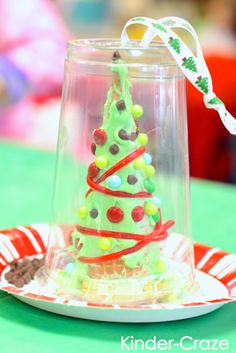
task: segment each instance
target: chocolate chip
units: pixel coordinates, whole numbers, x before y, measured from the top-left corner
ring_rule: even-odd
[[[10,271],[7,272],[5,276],[6,280],[17,287],[20,288],[24,286],[24,284],[28,284],[34,277],[36,272],[44,263],[45,258],[39,259],[35,259],[31,260],[28,258],[24,258],[24,259],[14,262],[13,261],[10,265]]]
[[[119,137],[123,140],[129,140],[129,136],[125,130],[123,129],[121,129],[118,134]]]
[[[25,283],[24,282],[23,278],[18,278],[16,279],[15,279],[13,283],[11,284],[13,284],[18,288],[19,288],[23,287]]]
[[[120,54],[118,50],[117,50],[113,53],[112,60],[115,61],[121,59],[121,58]]]
[[[10,282],[13,278],[15,275],[14,271],[10,270],[12,271],[7,272],[5,276],[6,280]]]
[[[22,278],[23,278],[25,284],[28,284],[31,280],[32,279],[30,273],[25,273]]]
[[[41,261],[38,259],[33,259],[32,262],[32,266],[34,267],[38,267],[40,265]]]
[[[98,214],[98,210],[95,208],[90,210],[90,214],[91,218],[97,218]]]
[[[127,181],[130,185],[134,185],[137,181],[138,180],[136,176],[134,175],[130,175],[132,174],[128,175],[127,180]]]
[[[119,146],[115,144],[112,144],[109,149],[110,153],[114,155],[118,153],[119,151]]]
[[[126,109],[126,106],[124,100],[119,100],[116,104],[116,106],[118,110],[122,110]]]

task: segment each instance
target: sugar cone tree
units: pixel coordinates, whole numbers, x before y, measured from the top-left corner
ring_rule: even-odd
[[[113,53],[112,76],[112,85],[108,92],[107,99],[104,106],[103,124],[93,132],[93,141],[91,145],[91,149],[94,156],[94,162],[89,166],[87,181],[89,189],[78,211],[78,220],[77,231],[72,234],[72,249],[76,255],[77,265],[82,271],[91,277],[122,276],[126,277],[140,273],[155,273],[159,271],[158,266],[159,256],[158,241],[164,239],[168,228],[174,223],[170,220],[163,225],[161,219],[160,200],[155,194],[155,185],[153,181],[155,174],[155,169],[152,164],[152,156],[146,152],[148,144],[148,135],[139,131],[137,121],[143,116],[143,108],[139,105],[133,105],[130,90],[130,85],[127,66],[122,62],[119,52]]]

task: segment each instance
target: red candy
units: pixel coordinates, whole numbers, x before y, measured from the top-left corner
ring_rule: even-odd
[[[88,169],[88,176],[92,178],[94,178],[98,175],[100,170],[93,161],[92,165],[91,163]]]
[[[132,213],[131,214],[134,221],[134,222],[138,222],[141,221],[144,216],[144,211],[143,207],[139,206],[136,206],[132,211]]]
[[[118,223],[122,221],[124,217],[124,214],[121,208],[117,207],[112,207],[108,209],[107,214],[107,218],[108,218],[110,222],[114,223]]]
[[[105,144],[107,140],[107,136],[105,130],[101,129],[95,129],[93,133],[93,137],[96,144],[101,145],[101,146]]]
[[[97,144],[93,143],[91,145],[91,151],[93,155],[95,155],[96,149],[96,145]]]

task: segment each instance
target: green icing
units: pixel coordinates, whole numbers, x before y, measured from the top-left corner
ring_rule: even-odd
[[[125,130],[127,134],[136,133],[136,124],[130,112],[132,104],[132,100],[130,92],[130,83],[127,78],[128,69],[121,60],[117,60],[112,66],[113,75],[117,76],[119,82],[117,86],[117,80],[113,80],[113,84],[108,92],[106,102],[104,106],[103,123],[101,128],[105,130],[107,137],[106,143],[102,146],[96,145],[96,157],[101,156],[105,156],[108,160],[109,164],[99,175],[103,173],[129,154],[141,146],[137,139],[134,141],[121,139],[118,134],[120,130]],[[79,224],[82,226],[95,229],[134,233],[146,235],[150,233],[154,230],[155,222],[152,216],[145,215],[141,221],[135,222],[132,217],[131,212],[137,206],[141,206],[144,208],[146,202],[152,202],[152,198],[120,198],[94,191],[93,190],[80,206],[86,206],[88,211],[94,208],[98,209],[98,216],[95,218],[90,217],[89,212],[87,217],[79,220]],[[135,245],[137,241],[131,240],[113,239],[113,243],[112,248],[108,251],[102,250],[99,246],[99,241],[102,237],[83,235],[76,231],[73,236],[73,242],[72,249],[78,258],[76,244],[79,240],[83,245],[79,252],[79,256],[87,256],[91,257],[104,255],[125,249]],[[143,266],[149,269],[150,274],[155,274],[155,264],[159,257],[159,250],[158,243],[152,243],[135,253],[121,257],[128,268],[133,268]],[[134,169],[133,161],[115,173],[123,181],[118,191],[125,191],[131,193],[146,191],[144,180],[146,177],[143,170]],[[125,217],[120,223],[111,223],[107,217],[107,209],[115,206],[121,208]],[[76,269],[74,273],[77,273],[77,278],[83,278],[87,276],[88,265],[77,261]],[[122,110],[117,109],[116,102],[113,97],[114,92],[119,98],[118,100],[124,100],[126,109]],[[111,154],[109,150],[110,146],[115,143],[119,146],[119,152],[116,154]],[[138,181],[132,185],[128,183],[127,179],[128,175],[135,175]],[[109,188],[107,179],[99,185]]]

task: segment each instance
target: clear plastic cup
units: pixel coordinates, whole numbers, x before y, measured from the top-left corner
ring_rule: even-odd
[[[120,41],[107,39],[70,40],[67,52],[58,143],[58,154],[56,172],[52,222],[49,245],[44,272],[44,279],[53,289],[55,294],[68,299],[83,300],[99,304],[118,304],[127,305],[148,304],[166,302],[182,302],[194,289],[194,279],[193,243],[190,236],[189,213],[189,172],[185,80],[165,46],[157,42],[148,48],[141,48],[138,42],[131,41],[128,47],[120,49]]]

